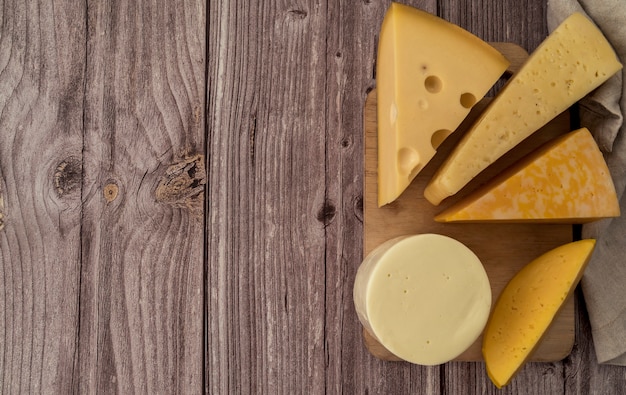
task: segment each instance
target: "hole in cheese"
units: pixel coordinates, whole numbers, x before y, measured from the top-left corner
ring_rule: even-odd
[[[402,147],[398,152],[398,162],[399,170],[404,174],[411,175],[420,164],[420,160],[418,152],[414,149],[409,147]]]
[[[408,178],[410,180],[412,180],[421,170],[423,166],[421,164],[417,164],[410,172]]]
[[[431,143],[432,147],[436,150],[441,144],[452,132],[452,131],[445,129],[440,129],[435,132],[431,137]]]
[[[463,93],[460,98],[460,102],[463,107],[468,109],[474,106],[477,100],[475,96],[473,94],[469,93]]]
[[[430,76],[425,79],[425,80],[424,84],[427,91],[431,93],[437,93],[441,91],[442,87],[442,82],[440,78],[436,76]]]

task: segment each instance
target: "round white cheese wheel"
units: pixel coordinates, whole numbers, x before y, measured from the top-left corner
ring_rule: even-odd
[[[396,238],[384,243],[367,256],[359,268],[356,276],[353,295],[357,314],[364,327],[389,351],[403,360],[422,365],[438,365],[454,359],[472,345],[485,327],[490,311],[492,295],[489,280],[481,262],[471,250],[458,241],[446,236],[434,234],[421,234]]]

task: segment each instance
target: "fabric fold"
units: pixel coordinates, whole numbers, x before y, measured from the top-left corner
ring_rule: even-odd
[[[623,110],[626,106],[624,78],[624,69],[579,102],[581,126],[587,127],[592,133],[605,157],[620,200],[621,217],[601,220],[583,226],[583,238],[597,238],[596,248],[582,280],[582,288],[591,324],[594,345],[598,362],[617,365],[626,365],[626,196],[624,192],[626,185],[626,130],[623,121]],[[580,12],[586,15],[600,28],[615,50],[622,64],[626,63],[626,5],[623,0],[550,0],[548,4],[547,19],[549,31],[553,30],[568,16],[574,12]]]

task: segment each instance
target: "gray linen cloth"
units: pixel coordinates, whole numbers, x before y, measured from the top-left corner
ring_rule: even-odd
[[[582,279],[582,288],[591,324],[596,356],[599,363],[618,365],[626,365],[626,196],[624,192],[626,185],[626,127],[623,123],[622,109],[626,109],[626,97],[623,93],[625,87],[624,68],[580,102],[580,123],[591,131],[604,154],[618,194],[622,214],[619,218],[597,221],[583,226],[583,238],[597,238],[595,251]],[[626,0],[549,0],[548,5],[547,19],[549,31],[554,30],[567,16],[576,11],[586,14],[602,31],[614,48],[622,64],[626,65]]]

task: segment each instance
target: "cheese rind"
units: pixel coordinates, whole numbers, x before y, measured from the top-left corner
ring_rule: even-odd
[[[386,349],[403,360],[422,365],[436,365],[452,360],[472,345],[482,331],[486,323],[491,305],[491,289],[487,275],[481,263],[474,253],[461,243],[449,237],[435,234],[421,234],[392,239],[382,244],[366,257],[356,273],[353,296],[357,315],[367,331]]]
[[[483,170],[524,139],[536,131],[617,72],[622,66],[611,46],[598,28],[588,19],[580,13],[574,13],[550,34],[506,85],[472,126],[431,180],[425,190],[424,195],[431,203],[437,205],[444,199],[455,194]]]
[[[509,63],[497,50],[475,36],[459,27],[423,11],[404,5],[392,3],[385,16],[381,28],[377,62],[377,75],[378,171],[378,205],[382,206],[396,199],[434,155],[438,145],[455,130],[476,102],[482,98],[504,72]]]
[[[482,350],[488,374],[493,383],[499,388],[507,385],[532,354],[557,314],[578,283],[593,251],[596,240],[588,239],[566,244],[545,253],[521,269],[509,282],[498,297],[484,332]]]
[[[620,215],[619,203],[610,173],[602,154],[590,132],[586,128],[582,128],[555,139],[529,155],[468,196],[435,217],[437,222],[538,222],[583,223],[607,217],[615,217]]]

